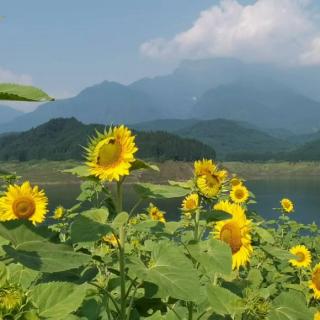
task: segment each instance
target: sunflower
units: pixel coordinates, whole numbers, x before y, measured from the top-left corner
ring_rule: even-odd
[[[233,187],[232,188],[230,194],[231,200],[236,203],[243,203],[247,201],[249,197],[249,192],[247,188],[244,185],[240,184],[240,185]]]
[[[314,315],[314,320],[320,320],[320,311],[316,311]]]
[[[282,210],[286,212],[286,213],[290,213],[294,211],[294,207],[293,202],[289,199],[285,198],[280,201],[282,208]]]
[[[242,184],[242,181],[237,177],[233,177],[230,182],[232,187],[234,187],[238,186]]]
[[[231,204],[226,201],[224,201],[217,204],[214,208],[217,210],[222,210],[232,215],[231,219],[220,221],[216,223],[213,234],[215,238],[220,240],[226,243],[230,246],[232,253],[232,269],[238,269],[242,266],[244,266],[249,262],[253,249],[251,245],[251,237],[250,233],[251,229],[251,221],[247,219],[245,215],[242,207],[237,204]]]
[[[113,233],[109,233],[111,234],[108,234],[102,237],[103,241],[104,241],[114,247],[117,247],[118,245],[118,239]]]
[[[54,211],[54,213],[53,218],[57,220],[61,219],[64,214],[64,208],[62,206],[58,206]]]
[[[217,170],[217,167],[215,163],[211,160],[203,159],[204,160],[199,160],[194,162],[194,171],[196,176],[200,176],[208,174],[211,174]]]
[[[225,170],[216,170],[211,173],[210,173],[197,177],[196,182],[197,187],[198,187],[201,194],[208,198],[211,198],[217,196],[221,189],[222,185],[226,179],[227,173]]]
[[[135,144],[135,138],[129,129],[123,126],[111,128],[109,130],[104,132],[103,134],[98,132],[96,138],[91,138],[89,146],[85,149],[87,153],[86,156],[90,173],[103,181],[112,181],[114,180],[119,181],[122,176],[128,175],[132,164],[135,160],[134,154],[136,153],[138,149]]]
[[[295,267],[301,268],[302,267],[309,267],[311,263],[311,254],[309,250],[303,245],[298,245],[296,246],[295,246],[290,249],[290,253],[296,256],[297,257],[288,261]]]
[[[5,287],[0,289],[0,310],[4,313],[12,313],[21,307],[22,303],[23,305],[24,296],[22,291],[12,286],[10,287]]]
[[[39,190],[38,185],[32,188],[29,182],[24,182],[21,186],[17,185],[10,185],[5,193],[3,197],[0,198],[0,221],[17,220],[15,219],[26,220],[31,220],[34,224],[43,222],[48,211],[47,208],[48,200],[43,190]]]
[[[159,221],[165,223],[166,221],[164,217],[165,212],[159,210],[159,208],[155,206],[151,203],[150,204],[147,210],[147,211],[151,219],[155,221]]]
[[[312,277],[309,286],[314,292],[314,298],[318,300],[320,300],[320,263],[317,263],[312,272]]]
[[[182,203],[182,210],[186,212],[188,212],[193,211],[199,207],[199,198],[198,194],[194,193],[190,194],[191,195],[186,196]]]

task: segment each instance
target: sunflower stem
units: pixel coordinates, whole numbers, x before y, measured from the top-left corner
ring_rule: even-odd
[[[199,237],[199,227],[200,211],[198,210],[196,210],[195,217],[195,223],[194,236],[194,240],[196,241],[200,240],[198,239]]]
[[[123,180],[121,180],[117,182],[117,197],[116,201],[117,205],[117,209],[118,213],[122,212],[123,202],[123,188],[122,186]]]
[[[125,237],[126,239],[125,227],[126,226],[122,225],[119,230],[119,243],[120,241],[119,249],[119,262],[120,280],[120,284],[121,302],[120,315],[121,315],[120,319],[126,319],[126,287],[125,283],[126,279],[125,268]]]

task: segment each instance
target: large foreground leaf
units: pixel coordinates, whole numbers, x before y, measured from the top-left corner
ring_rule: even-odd
[[[167,185],[163,185],[148,183],[139,183],[135,185],[135,189],[139,194],[142,198],[166,199],[171,198],[176,198],[183,197],[188,194],[189,190],[182,188],[178,186]]]
[[[27,221],[23,221],[15,220],[17,221],[0,222],[0,236],[5,239],[9,241],[15,247],[21,244],[33,241],[44,241],[48,239],[54,235],[45,227],[35,227],[31,222]]]
[[[81,286],[63,282],[52,282],[50,283],[40,284],[34,287],[34,288],[31,292],[30,298],[37,308],[39,314],[41,318],[50,319],[62,319],[79,308],[85,296],[86,288],[84,285]]]
[[[239,297],[230,291],[222,287],[216,286],[208,286],[207,290],[208,300],[214,312],[221,315],[233,315],[235,314],[242,309],[241,301],[240,297]]]
[[[20,245],[15,248],[7,245],[3,246],[4,251],[12,258],[16,261],[29,268],[38,271],[50,273],[63,271],[79,267],[88,263],[90,259],[90,256],[82,253],[75,252],[72,247],[62,244],[55,244],[43,241],[34,241],[32,242],[28,242]]]
[[[226,275],[230,274],[232,270],[232,255],[230,247],[222,241],[212,239],[195,244],[188,245],[188,250],[192,257],[200,263],[205,269],[209,273],[218,273]]]
[[[50,101],[55,100],[49,96],[43,91],[40,89],[30,86],[14,84],[7,83],[3,83],[1,84],[0,85],[0,100],[23,101],[32,101],[37,102]]]
[[[313,319],[313,315],[306,305],[306,300],[304,295],[297,292],[291,291],[289,292],[283,292],[274,300],[272,309],[268,316],[268,320],[296,320]]]
[[[153,249],[151,260],[148,268],[141,263],[137,263],[133,266],[132,266],[138,277],[155,285],[153,296],[164,298],[169,297],[190,301],[196,301],[200,293],[200,288],[199,279],[197,275],[197,271],[193,268],[191,261],[186,257],[180,249],[168,243],[161,243],[156,245]]]
[[[91,242],[99,240],[108,233],[112,231],[111,227],[106,224],[107,219],[108,215],[108,209],[92,209],[78,215],[75,219],[71,226],[71,239],[73,243],[86,242]]]

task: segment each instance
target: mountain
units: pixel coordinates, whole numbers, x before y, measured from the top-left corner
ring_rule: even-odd
[[[17,110],[10,107],[4,105],[0,105],[0,124],[2,124],[11,121],[16,118],[23,114],[23,112]]]
[[[161,119],[157,120],[147,121],[130,125],[130,127],[136,129],[136,130],[147,131],[157,131],[174,132],[188,127],[195,124],[199,123],[201,120],[191,119]]]
[[[65,118],[74,117],[85,123],[105,123],[112,124],[125,123],[127,124],[154,119],[162,117],[161,111],[157,105],[147,94],[134,90],[129,87],[113,82],[106,81],[102,83],[88,88],[79,93],[76,97],[52,102],[41,105],[33,112],[25,114],[14,120],[0,127],[0,132],[17,131],[23,131],[39,125],[46,122],[51,119],[61,117]]]
[[[214,148],[217,153],[217,158],[224,159],[230,153],[239,152],[244,153],[248,152],[256,154],[262,154],[272,152],[282,152],[295,148],[295,141],[291,142],[284,139],[274,137],[250,124],[245,122],[222,119],[208,120],[186,120],[168,119],[166,120],[158,120],[132,125],[136,129],[147,131],[158,130],[165,130],[185,138],[191,138],[202,142]]]
[[[222,118],[247,122],[266,131],[271,130],[275,136],[290,137],[289,130],[294,134],[309,134],[320,130],[320,91],[317,86],[320,81],[320,67],[309,67],[281,68],[265,64],[244,63],[238,60],[229,58],[217,58],[204,60],[184,61],[170,74],[151,78],[144,78],[127,85],[107,81],[84,90],[75,97],[41,105],[38,109],[31,113],[23,115],[5,124],[0,124],[0,133],[26,130],[44,123],[53,118],[61,117],[65,118],[74,117],[84,123],[116,123],[135,124],[151,120],[164,119],[211,119]]]
[[[320,129],[320,103],[295,92],[283,86],[269,83],[265,85],[235,83],[233,84],[220,86],[206,92],[193,107],[193,112],[198,118],[205,119],[223,118],[228,119],[245,121],[253,124],[261,128],[281,128],[289,130],[299,134],[315,131]]]
[[[95,130],[103,131],[106,127],[102,125],[85,125],[74,118],[64,119],[52,119],[48,122],[26,132],[10,134],[0,137],[0,160],[6,161],[11,160],[16,160],[25,161],[33,159],[62,160],[72,159],[83,160],[83,146],[87,146],[89,137],[95,135]],[[210,147],[200,142],[193,139],[182,138],[176,135],[164,132],[135,132],[136,136],[136,142],[139,148],[137,155],[142,158],[157,161],[171,160],[190,161],[205,157],[215,158],[215,151]]]

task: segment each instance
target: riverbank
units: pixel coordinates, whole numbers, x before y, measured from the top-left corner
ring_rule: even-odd
[[[242,162],[225,162],[222,165],[231,172],[234,173],[247,180],[284,179],[320,178],[320,162],[300,162],[296,163],[282,162],[250,163]],[[75,161],[39,161],[19,162],[14,161],[10,162],[0,162],[0,170],[4,170],[15,173],[20,176],[25,180],[29,180],[35,184],[47,185],[54,184],[79,184],[80,182],[78,178],[72,175],[63,173],[63,170],[72,168],[80,164]],[[151,171],[141,171],[137,172],[126,181],[133,183],[137,181],[161,183],[165,183],[168,179],[180,181],[188,179],[192,177],[193,168],[193,164],[185,162],[168,161],[158,164],[161,172]]]

